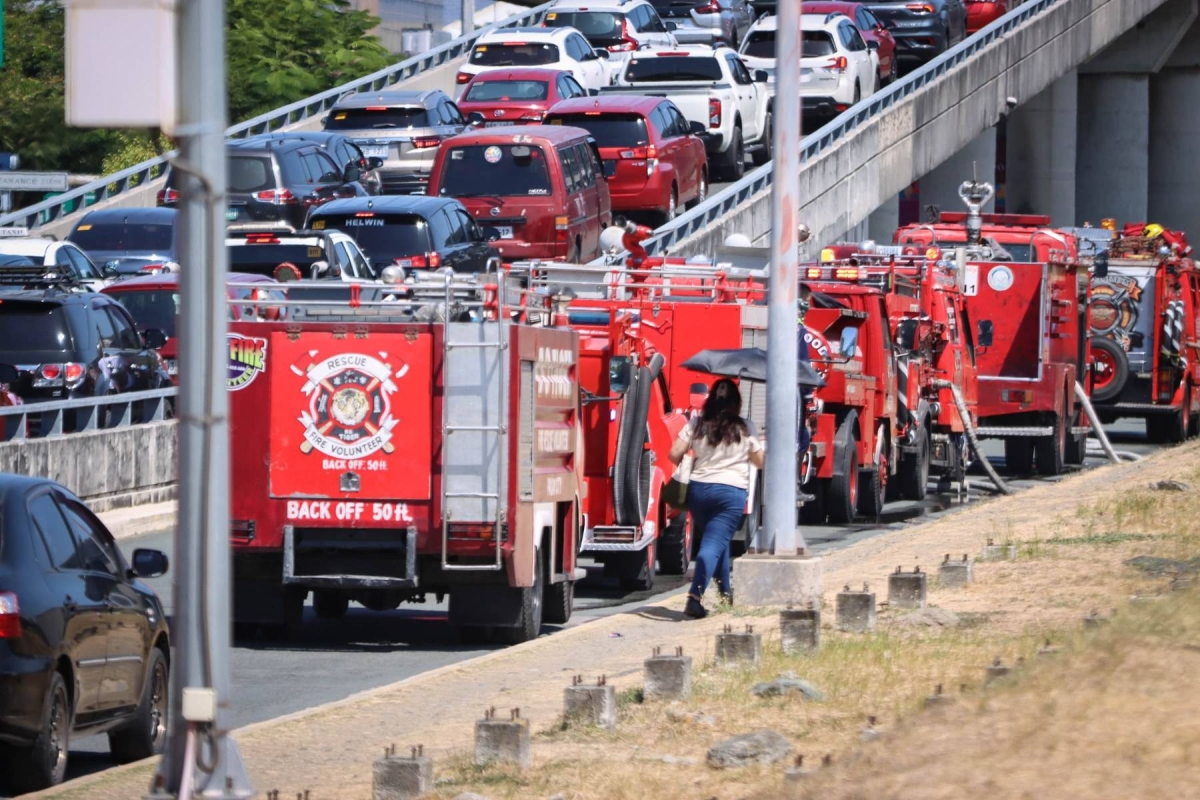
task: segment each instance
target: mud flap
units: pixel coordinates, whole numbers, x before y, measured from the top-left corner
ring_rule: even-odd
[[[487,586],[462,585],[452,588],[449,600],[449,622],[456,627],[516,627],[521,624],[522,608],[522,593],[503,585]]]

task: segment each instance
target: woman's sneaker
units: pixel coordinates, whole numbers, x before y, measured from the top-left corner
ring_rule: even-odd
[[[685,615],[697,619],[706,617],[708,613],[699,601],[693,597],[689,596],[684,611]]]

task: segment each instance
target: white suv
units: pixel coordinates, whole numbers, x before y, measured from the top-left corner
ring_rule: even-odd
[[[878,89],[878,69],[876,53],[868,48],[851,19],[840,12],[827,14],[802,14],[801,98],[805,118],[826,122]],[[766,15],[754,23],[738,51],[749,69],[767,71],[773,83],[775,72],[775,37],[777,17]]]
[[[480,37],[456,77],[457,84],[462,87],[476,75],[488,71],[518,67],[534,67],[569,71],[584,89],[597,90],[612,83],[608,51],[594,49],[579,31],[572,27],[554,28],[537,27],[496,29]]]
[[[652,4],[646,0],[604,0],[596,3],[586,2],[581,4],[576,0],[559,0],[545,15],[543,26],[549,28],[573,27],[581,33],[594,48],[603,48],[612,53],[623,53],[635,51],[644,47],[675,47],[677,43],[673,32],[676,24],[663,22]]]

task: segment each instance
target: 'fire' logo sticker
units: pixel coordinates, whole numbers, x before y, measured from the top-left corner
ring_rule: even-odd
[[[407,365],[400,365],[398,369],[388,362],[388,353],[379,352],[378,357],[356,353],[341,353],[321,359],[315,349],[307,354],[311,362],[304,367],[292,365],[292,370],[307,380],[301,390],[309,397],[309,406],[297,419],[304,427],[304,440],[299,447],[306,454],[316,450],[333,458],[347,460],[364,459],[381,450],[388,454],[393,453],[392,431],[399,421],[391,415],[390,396],[398,390],[393,378],[401,378],[408,370]]]
[[[227,390],[238,391],[250,385],[265,368],[266,354],[268,342],[265,338],[243,336],[231,333],[227,335],[229,350],[227,373]]]

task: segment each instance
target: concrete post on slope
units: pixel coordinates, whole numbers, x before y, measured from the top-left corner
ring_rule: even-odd
[[[1072,71],[1031,99],[1017,98],[1020,104],[1008,117],[1006,156],[1006,209],[1008,213],[1049,215],[1053,225],[1068,226],[1077,224],[1076,213],[1076,183],[1078,96],[1078,75]]]
[[[1150,88],[1149,189],[1149,220],[1171,228],[1184,230],[1193,235],[1200,230],[1200,204],[1196,204],[1196,188],[1200,183],[1200,128],[1200,21],[1194,22],[1163,69],[1151,79]]]

